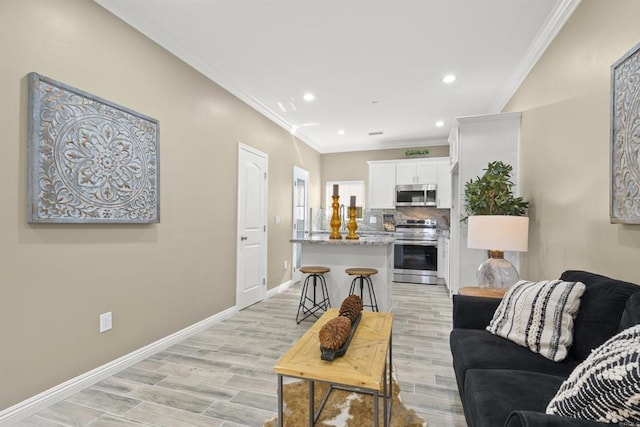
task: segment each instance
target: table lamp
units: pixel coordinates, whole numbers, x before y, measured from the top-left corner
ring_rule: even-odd
[[[508,287],[516,283],[519,279],[519,275],[512,263],[504,259],[504,251],[513,251],[526,252],[528,247],[528,228],[529,218],[522,216],[482,215],[480,216],[469,216],[468,221],[468,248],[489,250],[489,258],[479,266],[477,273],[478,286],[483,287]]]

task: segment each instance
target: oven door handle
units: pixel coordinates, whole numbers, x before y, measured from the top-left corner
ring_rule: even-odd
[[[396,245],[421,246],[437,246],[437,241],[432,241],[410,240],[396,240],[395,243]]]

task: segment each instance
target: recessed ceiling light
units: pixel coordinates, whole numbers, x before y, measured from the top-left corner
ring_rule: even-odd
[[[344,135],[345,133],[344,129],[341,129],[337,131],[337,134],[340,135]]]
[[[443,127],[445,124],[445,122],[441,120],[437,121],[435,123],[436,128],[437,127]]]
[[[455,81],[456,80],[456,76],[452,74],[451,74],[444,76],[444,77],[442,81],[445,83],[451,83]]]
[[[308,101],[313,101],[315,99],[315,95],[312,93],[305,93],[303,97],[304,100],[310,102]]]

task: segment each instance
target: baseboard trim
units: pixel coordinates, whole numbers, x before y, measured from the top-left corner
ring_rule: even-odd
[[[167,348],[237,313],[238,309],[234,306],[139,349],[49,389],[0,412],[0,426],[8,426],[18,422],[52,405],[69,397],[74,394],[103,380],[149,357],[154,354]],[[280,288],[286,283],[275,288]],[[289,287],[287,286],[277,293]]]
[[[232,307],[194,324],[168,336],[92,370],[71,379],[8,408],[0,412],[0,426],[9,426],[37,413],[46,408],[69,397],[74,394],[103,380],[149,357],[154,354],[167,348],[237,313],[237,306]],[[287,289],[293,285],[292,279],[266,292],[267,299]]]
[[[288,280],[290,281],[285,282],[278,286],[267,291],[266,295],[266,299],[272,297],[277,294],[284,291],[293,285],[293,280]]]

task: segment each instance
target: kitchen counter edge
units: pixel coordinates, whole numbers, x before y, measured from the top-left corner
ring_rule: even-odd
[[[381,246],[393,244],[395,240],[395,238],[391,236],[367,236],[361,237],[357,240],[346,239],[346,235],[343,235],[343,239],[329,239],[328,235],[318,235],[297,239],[290,239],[290,243],[299,243],[321,245],[368,245]]]

